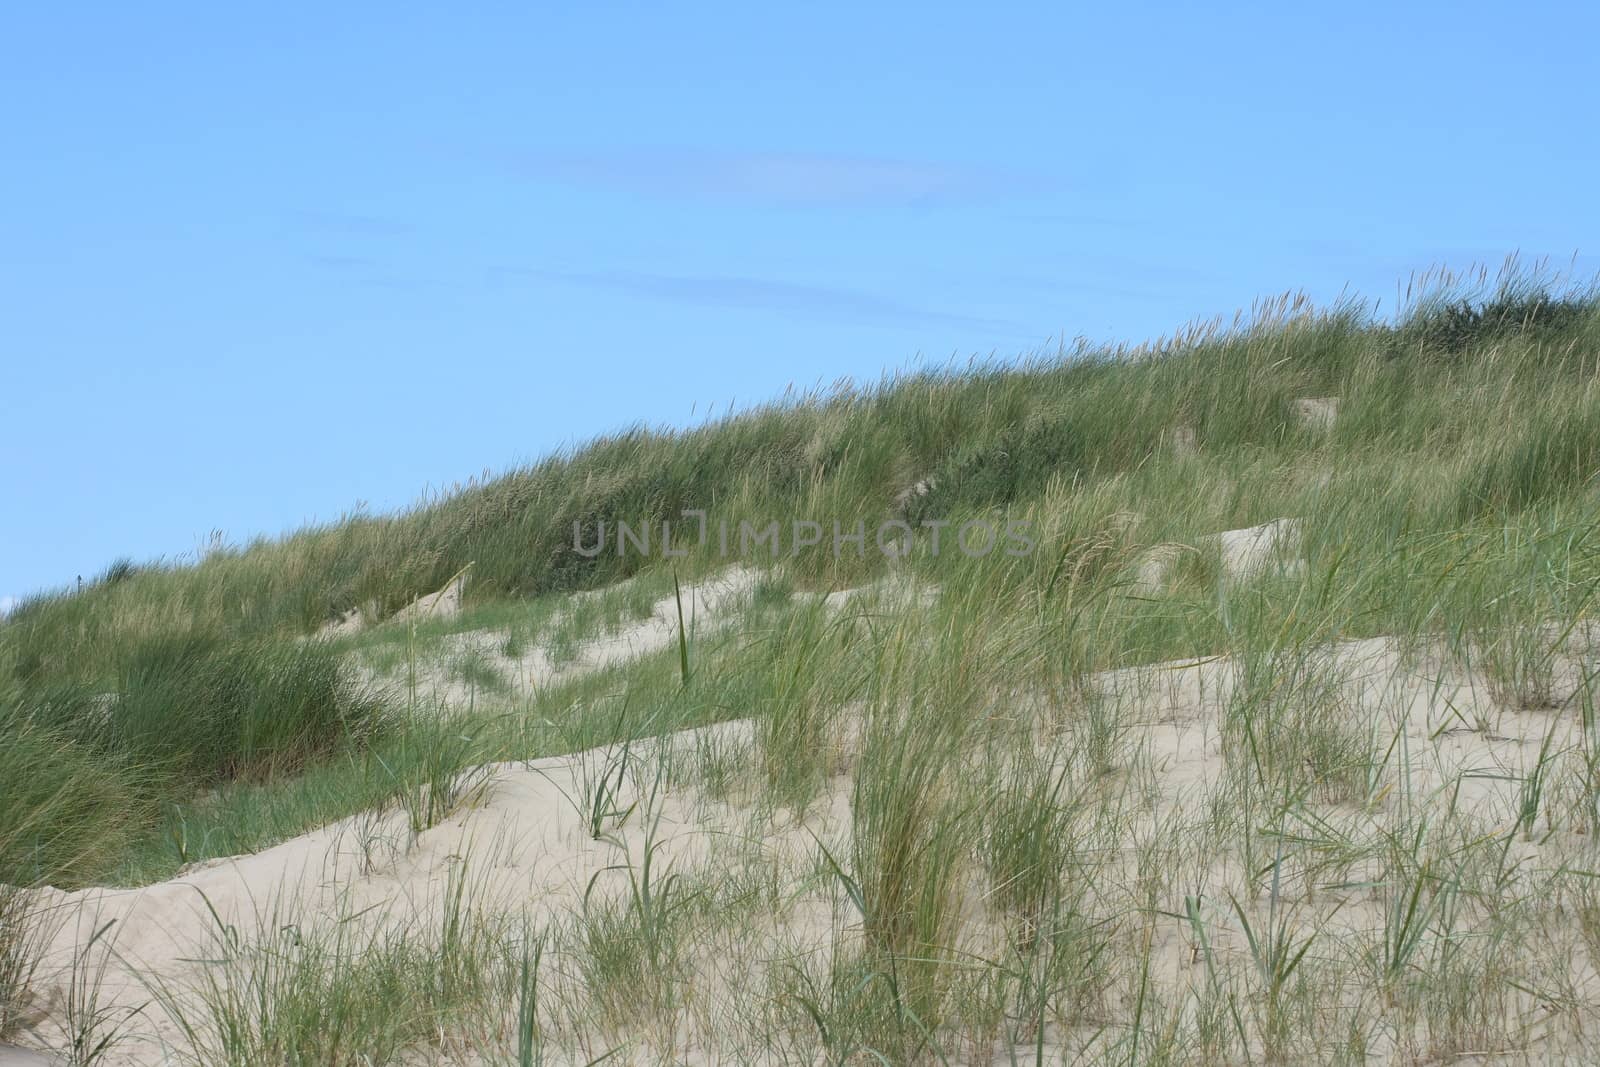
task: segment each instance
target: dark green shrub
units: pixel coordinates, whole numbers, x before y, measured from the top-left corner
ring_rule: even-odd
[[[104,586],[114,585],[127,580],[137,574],[140,568],[129,558],[123,557],[115,560],[107,566],[103,572],[95,579],[95,583]]]
[[[1454,356],[1487,342],[1511,335],[1555,333],[1576,329],[1593,315],[1594,301],[1574,296],[1555,297],[1541,290],[1525,292],[1507,291],[1490,300],[1476,303],[1463,299],[1427,307],[1399,329],[1397,337],[1403,344],[1418,345]]]
[[[1093,463],[1093,443],[1064,418],[1059,420],[1036,420],[1001,436],[999,440],[954,452],[933,474],[933,488],[925,495],[911,499],[909,507],[911,521],[945,516],[962,509],[979,509],[1006,504],[1040,492],[1051,477],[1059,474],[1068,479]]]

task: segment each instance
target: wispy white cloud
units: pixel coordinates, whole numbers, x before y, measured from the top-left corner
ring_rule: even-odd
[[[308,261],[315,266],[337,271],[370,270],[379,265],[377,260],[372,257],[355,255],[319,253],[308,256]]]
[[[929,309],[858,290],[799,282],[746,277],[694,277],[624,271],[574,272],[505,268],[504,273],[590,288],[605,289],[674,302],[706,306],[774,312],[875,325],[937,324],[994,333],[1017,332],[1021,327],[1005,321]]]
[[[20,603],[20,599],[13,596],[0,596],[0,617],[8,616]]]
[[[290,213],[286,219],[295,228],[319,234],[361,238],[378,237],[382,238],[407,236],[415,231],[410,223],[384,216],[328,210],[305,210]]]
[[[654,149],[640,149],[596,154],[541,154],[518,156],[513,165],[518,172],[532,178],[586,185],[605,185],[654,195],[810,205],[901,204],[976,197],[1024,190],[1039,185],[1039,180],[990,168],[926,161],[808,153],[744,153]]]

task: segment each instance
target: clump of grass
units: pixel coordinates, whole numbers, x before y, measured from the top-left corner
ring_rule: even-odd
[[[763,572],[751,591],[751,609],[758,614],[783,608],[789,604],[795,591],[792,578],[777,569],[770,569]]]
[[[1470,665],[1481,671],[1496,702],[1505,709],[1520,710],[1557,707],[1575,695],[1579,685],[1563,686],[1563,668],[1582,674],[1571,655],[1588,636],[1584,629],[1596,596],[1595,564],[1600,558],[1600,519],[1591,507],[1574,522],[1537,515],[1472,536],[1460,551],[1450,585],[1445,590],[1452,618],[1449,638]]]
[[[1370,956],[1379,987],[1392,1002],[1415,996],[1424,950],[1435,935],[1435,923],[1453,914],[1450,905],[1456,886],[1436,870],[1424,846],[1429,827],[1421,822],[1406,834],[1389,834],[1384,852],[1386,868],[1382,886],[1384,898],[1384,918],[1379,946]]]
[[[132,843],[163,809],[208,788],[299,773],[340,750],[361,746],[391,726],[392,716],[382,703],[355,687],[334,650],[318,642],[235,641],[187,634],[153,638],[137,647],[120,668],[114,691],[96,693],[83,686],[51,689],[21,688],[0,699],[1,752],[29,761],[33,773],[0,777],[0,880],[71,882],[104,872],[113,852]]]
[[[953,780],[966,737],[958,718],[924,702],[902,707],[880,706],[869,710],[852,795],[852,842],[848,870],[824,849],[827,864],[861,917],[863,939],[861,955],[851,964],[875,992],[882,1010],[870,1045],[896,1062],[914,1062],[928,1053],[950,1008],[948,997],[962,930],[963,877],[976,826],[974,802]]]
[[[239,642],[187,635],[149,640],[124,663],[114,692],[96,693],[83,688],[20,689],[0,697],[0,767],[15,759],[17,772],[0,775],[0,880],[24,884],[44,880],[67,884],[106,874],[165,810],[207,788],[298,773],[339,750],[362,745],[389,726],[388,710],[350,684],[336,655],[321,643]]]
[[[1424,1037],[1422,1058],[1444,1060],[1480,1050],[1510,1054],[1520,1044],[1506,1032],[1505,1020],[1513,1015],[1515,1002],[1540,979],[1517,962],[1519,940],[1530,931],[1514,907],[1508,907],[1465,930],[1458,927],[1433,942],[1426,966],[1426,982],[1421,986],[1417,1017]],[[1453,917],[1440,918],[1440,924],[1466,925]]]
[[[347,915],[325,926],[301,923],[290,901],[259,917],[254,931],[228,926],[214,911],[209,960],[193,990],[157,985],[157,999],[187,1039],[194,1062],[207,1067],[280,1067],[285,1064],[348,1067],[397,1062],[404,1054],[438,1057],[454,1043],[499,1022],[498,1003],[517,958],[504,923],[477,906],[468,893],[467,861],[460,862],[451,873],[431,927],[406,917]]]
[[[641,799],[644,829],[637,862],[632,859],[600,869],[589,881],[572,931],[574,952],[587,989],[611,1030],[621,1032],[634,1028],[671,1028],[671,1021],[686,992],[689,937],[692,925],[700,916],[707,889],[672,867],[662,856],[660,792],[664,781],[658,774]],[[626,883],[619,894],[600,883],[614,872]],[[610,839],[626,851],[622,838]]]
[[[67,1038],[66,1056],[72,1067],[91,1067],[105,1061],[121,1042],[128,1024],[141,1009],[137,1007],[118,1008],[102,1001],[106,975],[113,955],[117,932],[114,920],[102,922],[97,915],[91,917],[91,925],[80,928],[74,949],[62,1012],[63,1027]]]
[[[1281,880],[1283,859],[1281,848],[1272,865],[1266,915],[1253,919],[1237,899],[1232,901],[1234,913],[1245,938],[1254,965],[1258,1005],[1257,1028],[1266,1062],[1283,1062],[1293,1030],[1294,1014],[1306,1004],[1303,991],[1296,986],[1304,979],[1303,965],[1318,936],[1315,930],[1306,933],[1297,920],[1295,907],[1285,899]]]
[[[672,766],[675,784],[688,784],[712,800],[726,801],[744,793],[750,784],[753,761],[752,745],[745,739],[734,739],[706,729],[693,734],[692,751],[675,751]]]
[[[131,558],[121,557],[109,564],[94,581],[100,586],[111,586],[127,580],[139,573],[140,568]]]
[[[488,694],[506,694],[512,686],[500,669],[481,649],[471,648],[456,655],[449,663],[449,677],[468,686],[474,691],[481,691]]]
[[[804,811],[836,768],[839,748],[835,735],[836,709],[849,703],[857,670],[845,648],[852,624],[833,619],[819,602],[800,607],[778,621],[750,652],[750,697],[759,711],[755,731],[755,747],[767,803]]]
[[[1000,915],[1007,931],[1006,951],[998,962],[1014,1001],[1006,1007],[1020,1022],[1011,1033],[1011,1041],[1042,1040],[1046,1014],[1073,1021],[1089,1011],[1109,980],[1107,932],[1088,918],[1086,903],[1094,873],[1085,855],[1093,846],[1085,826],[1091,796],[1084,781],[1074,776],[1075,752],[1040,743],[1029,730],[1021,730],[992,760],[984,779],[992,783],[980,813],[979,852],[989,876],[988,904]]]
[[[76,742],[64,728],[43,725],[23,707],[0,705],[0,836],[0,883],[25,886],[47,881],[73,884],[105,873],[156,814],[158,794],[143,771],[121,755],[97,753]]]
[[[0,883],[0,1040],[7,1038],[19,1027],[32,1002],[30,987],[38,962],[44,928],[39,921],[33,901],[24,889]]]
[[[481,749],[472,727],[444,720],[431,724],[416,722],[397,734],[397,745],[391,750],[397,758],[393,766],[379,754],[376,759],[393,784],[394,795],[406,815],[414,838],[482,797],[489,786],[489,770],[480,760]]]
[[[60,718],[56,725],[72,730],[80,741],[100,751],[123,753],[152,768],[204,785],[279,771],[290,771],[381,726],[385,709],[352,686],[333,652],[318,643],[234,643],[210,636],[186,635],[154,639],[138,648],[123,667],[114,703],[103,716]]]
[[[637,750],[641,739],[652,727],[652,719],[641,720],[631,713],[627,694],[620,701],[605,742],[593,747],[585,746],[585,738],[572,731],[573,721],[554,724],[559,749],[572,754],[565,770],[571,775],[572,789],[557,784],[591,840],[601,840],[622,827],[639,807],[641,758]],[[556,776],[540,771],[548,780],[557,781]]]
[[[1547,709],[1557,706],[1555,660],[1557,649],[1545,634],[1543,622],[1531,620],[1522,624],[1512,623],[1480,632],[1473,638],[1475,664],[1485,673],[1491,694],[1501,707],[1517,710]]]
[[[1031,952],[1045,924],[1045,917],[1063,885],[1068,882],[1076,862],[1076,816],[1083,797],[1073,787],[1070,761],[1024,737],[999,759],[987,776],[994,785],[990,804],[983,813],[982,853],[991,879],[991,901],[1014,919],[1014,942],[1022,952]]]
[[[1345,682],[1330,665],[1327,650],[1290,644],[1264,647],[1252,643],[1237,655],[1237,676],[1223,720],[1224,753],[1231,771],[1260,790],[1262,796],[1313,798],[1327,802],[1363,801],[1375,784],[1377,741],[1370,715],[1346,694]]]
[[[514,626],[508,629],[500,645],[500,653],[508,659],[515,660],[520,659],[528,649],[528,635],[521,629]]]
[[[379,823],[386,812],[401,810],[412,838],[480,798],[487,784],[484,765],[490,751],[481,736],[482,726],[429,708],[396,723],[363,747],[348,747],[290,777],[227,782],[201,796],[173,798],[147,821],[130,829],[95,874],[111,884],[140,885],[167,878],[187,864],[252,852],[346,816],[363,814],[363,822]],[[358,828],[357,843],[370,856],[392,851],[405,842],[366,838]]]

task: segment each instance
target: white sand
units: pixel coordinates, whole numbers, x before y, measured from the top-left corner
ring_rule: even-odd
[[[607,869],[625,855],[640,859],[644,830],[637,818],[617,832],[614,842],[589,837],[572,799],[615,749],[485,768],[491,782],[480,801],[413,838],[399,811],[350,818],[255,854],[193,867],[170,881],[135,890],[41,891],[40,902],[55,929],[38,983],[49,1018],[28,1035],[33,1043],[57,1043],[72,961],[88,933],[112,922],[115,956],[106,962],[102,1004],[146,1009],[127,1023],[128,1038],[110,1062],[156,1064],[183,1041],[177,1028],[152,1004],[151,982],[177,990],[196,978],[219,920],[249,938],[292,922],[307,930],[358,913],[369,923],[412,924],[437,909],[453,869],[466,862],[476,900],[494,910],[515,910],[540,923],[572,912],[597,874],[603,890],[625,876]],[[1355,714],[1368,715],[1381,736],[1397,736],[1414,755],[1406,781],[1409,802],[1435,806],[1450,796],[1485,820],[1510,824],[1520,781],[1548,730],[1560,747],[1577,737],[1577,716],[1555,712],[1507,712],[1495,706],[1484,683],[1457,666],[1423,657],[1408,664],[1389,640],[1371,639],[1329,648],[1323,661]],[[1237,666],[1227,658],[1150,665],[1101,675],[1096,683],[1104,699],[1120,703],[1133,726],[1126,743],[1149,770],[1158,801],[1145,826],[1195,804],[1223,775],[1218,722],[1236,680]],[[685,787],[663,799],[659,862],[687,870],[717,854],[718,840],[749,833],[753,812],[706,800]],[[850,778],[841,776],[807,829],[766,824],[758,848],[796,862],[817,838],[846,847]],[[736,721],[637,747],[647,766],[668,750],[684,754],[700,744],[747,749],[751,725]],[[1352,933],[1382,924],[1370,890],[1356,888],[1332,895],[1335,929]],[[1159,926],[1162,979],[1177,985],[1193,979],[1191,947],[1179,922]],[[797,907],[788,911],[787,941],[824,951],[831,929],[828,909]],[[1225,910],[1211,915],[1220,952],[1243,952],[1241,936]],[[1571,837],[1555,834],[1543,842],[1518,844],[1533,860],[1552,863]],[[1352,826],[1385,819],[1386,812],[1331,808],[1328,817]],[[1181,913],[1180,886],[1160,907]],[[1218,883],[1237,883],[1240,871],[1216,871]],[[1496,723],[1488,732],[1464,728],[1479,719]]]
[[[415,679],[419,695],[447,708],[463,709],[482,704],[484,697],[467,681],[452,675],[449,662],[462,654],[474,654],[509,682],[511,699],[524,698],[545,687],[595,672],[673,647],[678,641],[679,605],[675,595],[656,600],[645,619],[629,622],[614,631],[582,643],[571,658],[556,659],[545,646],[532,645],[515,657],[505,654],[505,633],[492,630],[472,630],[447,636],[428,659],[416,664]],[[761,572],[736,566],[681,588],[683,621],[692,641],[713,635],[740,618]],[[384,689],[393,689],[401,683],[369,674],[367,680]],[[577,597],[592,597],[600,594],[590,591]]]
[[[1302,398],[1295,402],[1296,413],[1302,425],[1311,430],[1328,433],[1334,426],[1338,417],[1340,398],[1336,396],[1313,398]]]
[[[1243,582],[1274,573],[1298,573],[1304,566],[1301,552],[1301,521],[1295,518],[1279,518],[1259,525],[1202,537],[1196,547],[1174,544],[1154,545],[1142,553],[1133,569],[1131,593],[1143,596],[1155,595],[1164,587],[1172,568],[1186,551],[1204,550],[1217,552],[1224,577],[1233,582]]]

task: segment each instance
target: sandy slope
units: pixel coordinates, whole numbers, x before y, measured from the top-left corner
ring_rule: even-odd
[[[139,889],[42,890],[42,916],[54,928],[38,986],[58,1025],[74,960],[92,933],[111,923],[113,953],[106,963],[101,1001],[104,1006],[145,1009],[133,1022],[121,1056],[129,1063],[162,1063],[162,1047],[181,1045],[178,1029],[153,1004],[152,978],[175,990],[196,976],[199,959],[216,956],[215,934],[227,926],[250,938],[291,924],[307,928],[360,915],[363,922],[410,928],[433,925],[453,871],[467,867],[474,906],[499,913],[515,908],[539,923],[577,907],[594,873],[637,852],[646,829],[639,818],[609,829],[604,841],[589,836],[575,803],[590,776],[616,749],[482,768],[483,794],[442,823],[413,836],[402,810],[352,817],[252,855],[192,866],[176,879]],[[661,805],[662,862],[692,865],[705,855],[707,832],[720,824],[724,813],[685,796],[668,796]],[[732,722],[677,737],[675,743],[738,741],[749,732],[746,724]],[[647,742],[637,747],[641,760],[659,760],[661,745]],[[62,1038],[47,1021],[33,1035],[51,1045]],[[638,798],[631,776],[621,804]],[[103,954],[91,948],[90,961],[98,966]]]
[[[102,1004],[143,1011],[131,1019],[114,1063],[158,1064],[183,1043],[179,1030],[154,1002],[153,987],[179,991],[198,977],[221,925],[252,939],[293,924],[307,929],[358,914],[362,923],[430,926],[453,872],[466,865],[475,903],[490,912],[518,912],[540,924],[574,914],[596,875],[602,892],[622,887],[627,876],[607,867],[641,856],[648,820],[633,818],[602,841],[590,837],[574,803],[616,748],[486,769],[482,796],[438,825],[413,836],[398,810],[351,818],[255,854],[193,867],[171,881],[135,890],[43,891],[40,902],[54,930],[39,985],[48,1017],[28,1035],[30,1043],[57,1044],[74,960],[90,932],[109,925],[114,954],[104,958]],[[1408,803],[1469,810],[1486,825],[1508,825],[1516,808],[1518,783],[1549,732],[1562,747],[1578,728],[1576,716],[1556,710],[1504,712],[1474,676],[1429,655],[1403,656],[1391,641],[1374,638],[1328,649],[1324,666],[1336,678],[1353,714],[1370,715],[1373,728],[1412,755],[1403,784]],[[1131,826],[1134,835],[1158,830],[1170,815],[1199,805],[1224,772],[1218,722],[1236,680],[1236,663],[1221,659],[1160,664],[1101,675],[1097,687],[1127,712],[1129,765],[1147,778],[1154,801]],[[761,835],[755,850],[779,865],[805,866],[818,838],[843,851],[849,823],[849,778],[842,774],[804,828],[765,820],[747,808],[706,800],[687,780],[668,789],[658,804],[659,861],[686,872],[706,863],[724,864],[730,839],[748,856],[751,833]],[[812,889],[772,915],[783,928],[760,936],[826,954],[839,917],[828,896]],[[668,751],[688,761],[696,748],[748,751],[750,724],[729,723],[638,746],[641,768],[658,766]],[[1240,885],[1241,873],[1224,862],[1199,876],[1208,885],[1165,888],[1172,896],[1157,903],[1169,914],[1182,912],[1182,893],[1206,891],[1220,952],[1240,954],[1243,939],[1216,900],[1222,887]],[[1331,937],[1358,937],[1382,922],[1369,886],[1325,892],[1319,905]],[[1160,981],[1175,990],[1196,979],[1194,947],[1182,923],[1162,920],[1154,926]],[[710,1015],[688,1024],[693,1061],[738,1062],[738,1051],[714,1047],[726,1025]],[[1399,782],[1376,811],[1328,804],[1324,815],[1352,832],[1387,819],[1398,799]],[[1515,846],[1532,863],[1555,864],[1567,849],[1589,847],[1559,832]],[[732,974],[709,965],[702,980],[714,988],[746,980],[760,957],[756,952]],[[1594,983],[1590,962],[1575,956],[1573,982]],[[1117,870],[1127,857],[1109,862],[1107,886],[1131,872]],[[1495,724],[1486,732],[1466,728],[1478,720]],[[651,774],[629,776],[633,790]]]
[[[510,689],[500,698],[513,700],[530,696],[536,691],[675,647],[678,639],[678,597],[668,595],[654,602],[647,616],[582,642],[572,657],[556,659],[544,644],[531,644],[518,655],[507,655],[503,633],[492,630],[469,630],[447,636],[414,665],[417,696],[449,709],[466,710],[484,702],[484,696],[449,669],[453,659],[472,653],[507,681]],[[682,613],[692,643],[716,636],[741,622],[762,571],[735,565],[682,587]],[[928,604],[938,591],[930,587],[916,587],[892,578],[873,585],[821,593],[795,592],[794,599],[817,598],[833,611],[843,610],[853,598],[876,592],[887,606],[903,605],[915,600]],[[366,681],[402,700],[408,681],[367,672]],[[578,593],[574,599],[599,596],[599,592]]]
[[[677,640],[679,601],[674,595],[656,600],[645,619],[630,622],[611,632],[583,643],[570,659],[555,660],[545,646],[533,645],[516,657],[504,654],[504,634],[480,629],[447,636],[430,657],[416,665],[416,683],[419,694],[449,707],[468,708],[479,698],[469,683],[451,675],[448,660],[465,653],[475,653],[507,679],[513,697],[526,696],[538,689],[673,647]],[[682,610],[688,631],[697,638],[711,636],[738,619],[761,573],[737,565],[682,588]],[[396,682],[372,676],[370,680],[393,687]],[[578,597],[599,595],[585,592]]]

